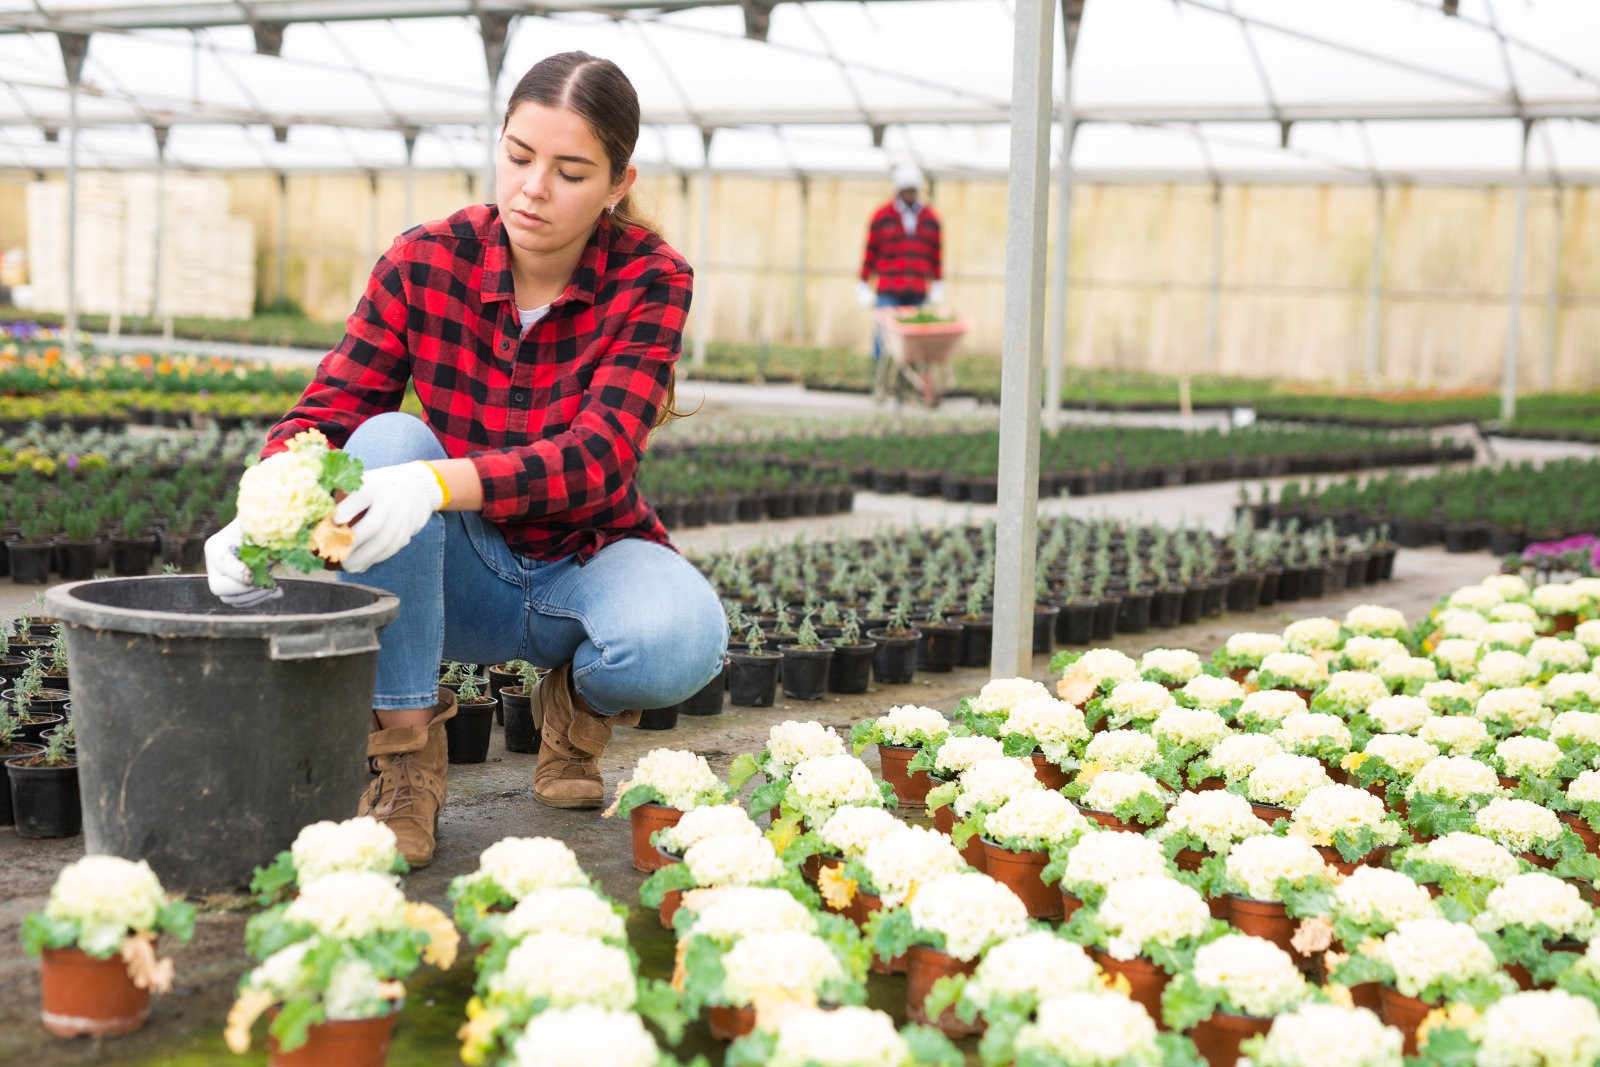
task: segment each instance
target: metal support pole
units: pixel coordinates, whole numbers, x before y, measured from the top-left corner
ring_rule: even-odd
[[[703,161],[699,178],[697,224],[696,255],[699,273],[696,279],[699,299],[696,301],[692,363],[695,368],[704,368],[707,344],[711,328],[709,303],[705,300],[710,260],[710,226],[712,170],[709,154],[715,130],[704,128],[701,132],[703,147]]]
[[[288,295],[287,276],[288,241],[288,218],[289,214],[287,184],[288,177],[286,172],[279,172],[278,177],[280,195],[278,213],[278,224],[276,258],[276,295],[279,300],[286,300]]]
[[[808,251],[810,192],[810,181],[805,175],[797,177],[799,200],[798,223],[798,245],[795,290],[795,306],[793,336],[793,344],[804,344],[808,335],[807,294],[808,282]]]
[[[1207,345],[1208,367],[1214,372],[1221,371],[1220,342],[1220,300],[1223,264],[1223,212],[1222,189],[1220,182],[1214,182],[1212,188],[1213,223],[1212,252],[1207,319]]]
[[[1506,341],[1502,381],[1500,418],[1504,423],[1514,420],[1516,410],[1518,363],[1520,339],[1520,318],[1523,299],[1529,181],[1528,160],[1532,123],[1527,121],[1523,125],[1518,188],[1517,189]]]
[[[165,200],[166,150],[170,128],[165,126],[154,126],[153,130],[157,148],[154,201],[155,207],[151,296],[148,314],[153,321],[160,322],[164,312],[164,290],[163,253],[165,222]]]
[[[1051,274],[1052,293],[1049,306],[1050,311],[1043,420],[1046,431],[1053,433],[1060,427],[1068,312],[1072,198],[1071,157],[1076,128],[1072,105],[1072,66],[1078,26],[1083,7],[1083,0],[1063,0],[1063,95],[1061,105],[1061,145],[1057,183],[1057,212]]]
[[[488,141],[484,175],[484,195],[480,202],[492,202],[495,198],[495,173],[501,116],[497,104],[499,79],[508,47],[512,16],[507,14],[480,12],[478,18],[486,64],[487,80],[486,102]]]
[[[369,240],[370,259],[375,262],[383,250],[380,244],[378,191],[379,187],[379,178],[376,170],[368,171],[369,187],[368,234]]]
[[[1043,348],[1043,315],[1046,284],[1046,244],[1038,224],[1048,213],[1049,133],[1054,10],[1054,0],[1016,0],[1006,246],[1006,275],[1002,356],[1002,389],[998,468],[997,522],[991,672],[995,678],[1030,674],[1037,543],[1037,499]]]
[[[1380,374],[1383,317],[1384,255],[1386,224],[1386,199],[1384,186],[1379,183],[1374,186],[1375,198],[1375,216],[1369,275],[1367,338],[1365,354],[1364,376],[1368,385],[1376,384]]]
[[[415,127],[406,129],[404,134],[405,156],[403,199],[403,228],[408,228],[415,224],[415,177],[414,156],[416,143],[419,132]]]
[[[68,132],[70,138],[67,159],[67,207],[65,319],[65,354],[70,360],[78,357],[78,288],[77,267],[78,209],[78,158],[80,133],[79,118],[79,92],[82,70],[87,53],[89,34],[58,32],[57,37],[68,83],[69,115]]]
[[[1553,391],[1555,387],[1562,281],[1562,264],[1565,215],[1564,210],[1564,190],[1558,186],[1554,190],[1550,287],[1546,299],[1546,330],[1544,363],[1541,376],[1541,388],[1545,391]]]

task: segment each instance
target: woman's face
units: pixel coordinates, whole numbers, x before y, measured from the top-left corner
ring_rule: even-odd
[[[534,256],[558,253],[586,241],[599,214],[625,196],[637,174],[630,165],[619,183],[611,184],[611,162],[585,120],[574,111],[527,102],[517,106],[503,129],[496,157],[496,201],[513,247]]]

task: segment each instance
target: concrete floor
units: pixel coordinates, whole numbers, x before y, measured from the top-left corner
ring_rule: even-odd
[[[0,986],[12,994],[0,1001],[0,1064],[196,1064],[225,1062],[219,1034],[236,980],[248,964],[242,952],[242,928],[249,914],[238,899],[207,900],[193,944],[175,949],[179,977],[175,994],[156,1000],[150,1024],[139,1034],[104,1045],[50,1040],[37,1023],[37,965],[18,948],[17,931],[23,914],[42,906],[57,870],[82,854],[82,839],[33,842],[0,828]],[[473,870],[482,848],[509,835],[553,835],[568,841],[587,870],[616,898],[633,904],[641,877],[630,868],[627,823],[603,820],[594,812],[559,812],[539,806],[529,793],[534,756],[505,753],[498,732],[488,763],[450,768],[450,798],[441,819],[439,851],[434,865],[407,878],[408,895],[442,904],[450,877]],[[813,718],[842,730],[897,703],[918,702],[948,711],[987,680],[984,670],[959,670],[943,676],[921,674],[911,685],[877,687],[867,694],[812,703],[787,702],[770,709],[726,709],[719,717],[682,719],[671,733],[622,729],[602,762],[608,792],[639,756],[655,746],[686,747],[703,753],[721,774],[736,753],[759,750],[771,725],[789,718]],[[1415,616],[1424,612],[1444,593],[1495,568],[1489,555],[1454,556],[1437,549],[1401,552],[1393,581],[1312,602],[1300,602],[1244,615],[1226,615],[1186,627],[1119,638],[1111,643],[1133,655],[1157,646],[1185,646],[1207,655],[1236,630],[1274,630],[1311,613],[1339,616],[1353,604],[1378,600]],[[416,986],[390,1062],[394,1065],[453,1062],[451,1031],[460,1021],[471,973],[464,962],[451,975]],[[647,972],[665,977],[670,966],[670,945],[648,915],[635,908],[635,941]],[[874,1003],[897,1010],[903,998],[902,980],[873,978]],[[1045,680],[1046,657],[1035,657],[1032,675]],[[711,1048],[697,1030],[690,1043]],[[260,1063],[262,1055],[227,1062]]]

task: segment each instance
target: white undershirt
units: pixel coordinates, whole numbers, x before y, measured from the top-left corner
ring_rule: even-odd
[[[524,334],[548,313],[551,304],[547,304],[531,309],[518,308],[517,312],[520,322],[522,334]]]

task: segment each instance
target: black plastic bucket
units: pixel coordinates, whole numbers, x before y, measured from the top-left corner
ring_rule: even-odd
[[[57,586],[46,593],[46,610],[66,623],[87,851],[147,860],[169,890],[191,893],[244,886],[255,866],[269,862],[309,822],[349,818],[368,779],[365,748],[377,661],[378,630],[398,614],[399,599],[381,590],[347,582],[283,579],[284,596],[250,609],[229,608],[210,593],[204,576],[167,575],[96,580]]]

